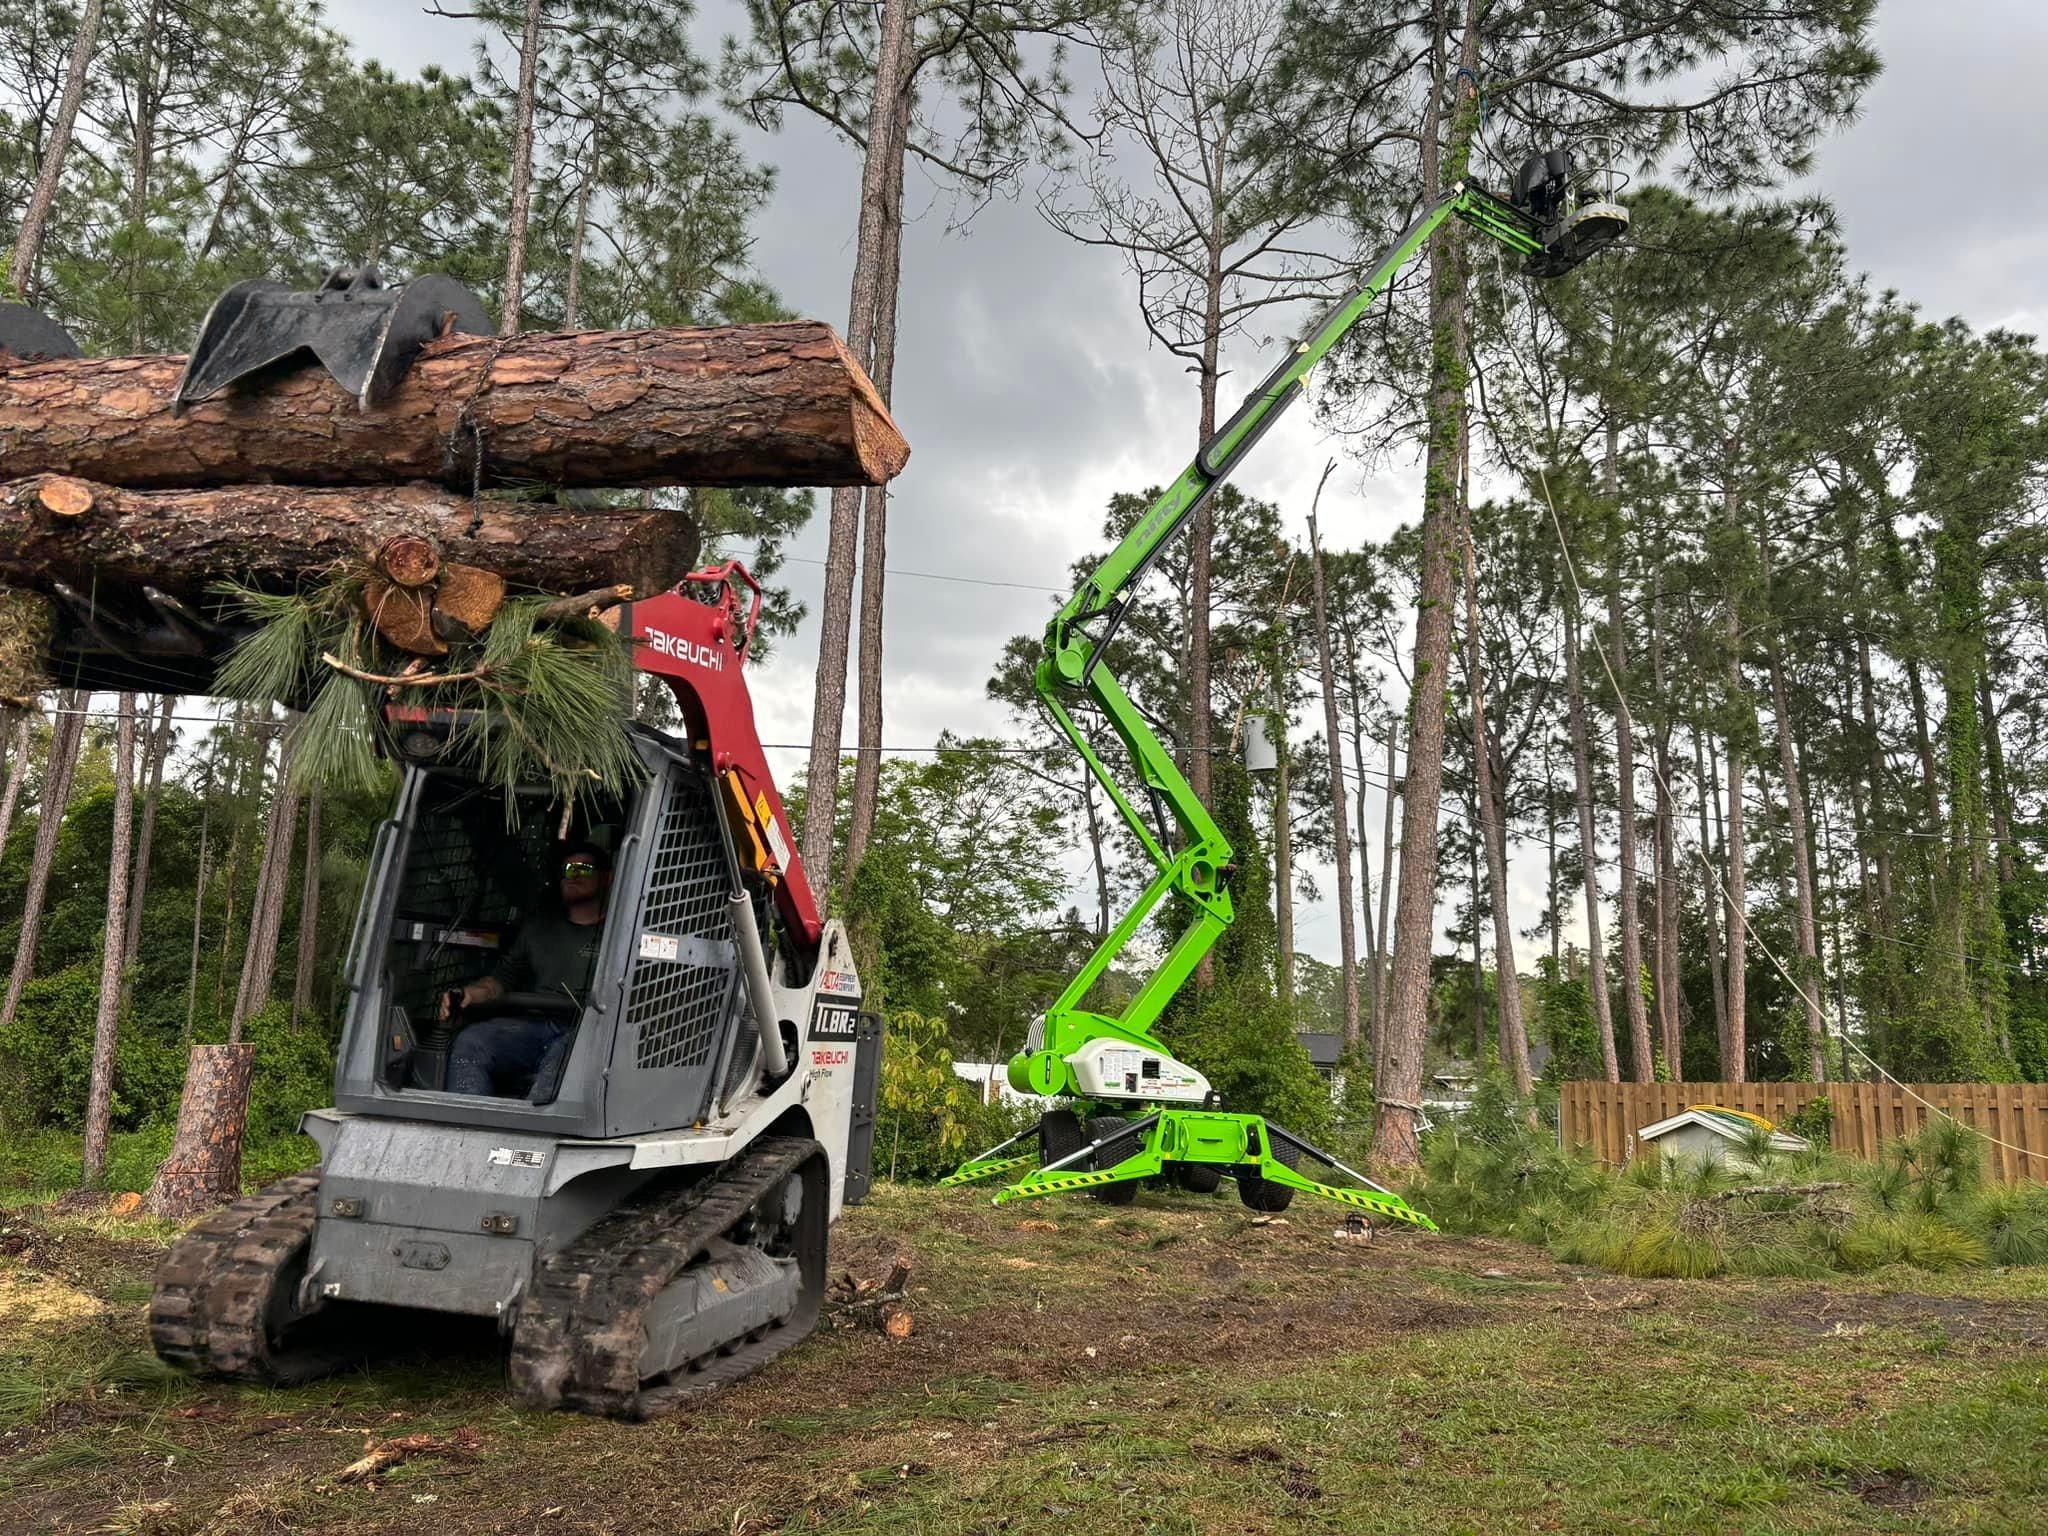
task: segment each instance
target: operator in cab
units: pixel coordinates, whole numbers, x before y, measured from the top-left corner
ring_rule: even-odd
[[[567,846],[559,868],[561,915],[538,915],[525,924],[496,972],[444,995],[443,1018],[523,992],[565,997],[580,1009],[587,998],[602,938],[611,878],[610,855],[586,842]],[[563,1019],[529,1014],[483,1018],[462,1028],[452,1044],[446,1079],[447,1091],[469,1095],[500,1096],[505,1080],[532,1077],[531,1102],[544,1105],[554,1098],[573,1030]]]

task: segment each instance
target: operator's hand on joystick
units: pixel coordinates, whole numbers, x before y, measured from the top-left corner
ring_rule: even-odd
[[[488,1000],[491,993],[487,983],[473,983],[443,991],[441,999],[440,1017],[445,1021],[451,1019],[473,1004]]]

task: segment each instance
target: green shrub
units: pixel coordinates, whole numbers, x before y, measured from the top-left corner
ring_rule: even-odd
[[[0,1125],[16,1133],[44,1127],[83,1130],[98,999],[98,966],[76,966],[29,982],[14,1022],[0,1034]],[[288,1004],[274,1003],[247,1021],[243,1038],[255,1046],[247,1135],[256,1142],[294,1133],[303,1111],[330,1102],[333,1053],[328,1036],[316,1021],[291,1028]],[[189,1053],[176,1034],[130,1014],[117,1035],[111,1123],[116,1132],[175,1121]]]
[[[1993,1262],[2006,1266],[2026,1266],[2048,1264],[2048,1188],[2034,1185],[2017,1187],[2004,1186],[1985,1189],[1970,1206],[1963,1223],[1986,1242]]]
[[[1804,1138],[1811,1146],[1824,1147],[1830,1143],[1835,1119],[1834,1107],[1830,1098],[1824,1094],[1815,1096],[1786,1119],[1782,1128],[1788,1133]]]
[[[1202,998],[1199,1008],[1173,1021],[1166,1039],[1177,1057],[1203,1073],[1229,1111],[1258,1114],[1314,1142],[1320,1143],[1331,1127],[1332,1111],[1329,1090],[1297,1038],[1288,1012],[1260,981],[1228,977]]]
[[[243,1038],[256,1047],[246,1134],[253,1143],[293,1136],[305,1111],[332,1103],[333,1047],[321,1026],[302,1017],[298,1029],[292,1027],[288,1002],[273,1002],[247,1020]]]
[[[888,1015],[874,1153],[875,1168],[888,1178],[941,1178],[979,1148],[968,1144],[984,1113],[971,1086],[955,1074],[943,1022],[903,1008]]]
[[[1482,1075],[1471,1106],[1462,1117],[1426,1134],[1422,1147],[1422,1177],[1407,1191],[1410,1201],[1448,1230],[1499,1233],[1541,1243],[1600,1207],[1614,1180],[1580,1149],[1560,1149],[1551,1133],[1533,1121],[1529,1106],[1516,1100],[1503,1074],[1490,1066]]]
[[[96,962],[74,966],[28,982],[14,1021],[0,1035],[0,1124],[17,1131],[46,1126],[82,1129],[87,1101],[99,995],[99,969]],[[174,1111],[183,1072],[183,1057],[150,1031],[124,1028],[117,1034],[111,1120],[114,1130],[129,1130]]]

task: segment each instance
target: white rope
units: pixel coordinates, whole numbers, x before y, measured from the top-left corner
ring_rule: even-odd
[[[1739,909],[1702,846],[1693,850],[1714,890],[1718,892],[1726,909],[1741,923],[1749,942],[1758,948],[1808,1007],[1815,1006],[1812,995],[1750,923],[1745,911]],[[1853,1041],[1845,1028],[1837,1031],[1837,1038],[1886,1081],[1929,1110],[1961,1126],[1955,1116],[1902,1082]],[[1537,472],[1564,564],[1576,598],[1583,608],[1585,594],[1548,485],[1546,472],[1539,464]],[[1614,692],[1624,718],[1634,718],[1622,685],[1611,665],[1603,647],[1592,647]],[[2048,1155],[1995,1138],[1977,1126],[1964,1126],[1991,1145],[2048,1163]],[[1652,760],[1645,765],[1668,800],[1677,800],[1672,787]]]

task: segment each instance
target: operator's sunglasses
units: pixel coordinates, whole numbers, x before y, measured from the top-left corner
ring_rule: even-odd
[[[597,872],[597,866],[593,862],[585,860],[564,862],[562,873],[564,879],[579,879],[593,877]]]

